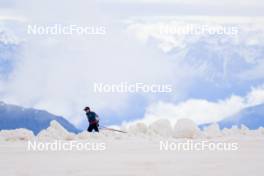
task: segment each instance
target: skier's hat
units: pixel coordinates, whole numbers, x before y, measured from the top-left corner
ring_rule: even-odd
[[[84,108],[84,111],[89,110],[91,109],[87,106],[87,107]]]

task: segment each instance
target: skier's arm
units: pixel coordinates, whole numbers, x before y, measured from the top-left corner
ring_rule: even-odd
[[[99,121],[99,117],[96,113],[96,120]]]
[[[98,128],[99,126],[99,117],[96,113],[95,116],[97,125]]]

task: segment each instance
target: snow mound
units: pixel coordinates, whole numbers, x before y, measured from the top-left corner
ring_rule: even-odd
[[[193,121],[189,119],[182,119],[178,120],[173,129],[171,124],[168,120],[162,119],[154,122],[148,126],[144,123],[135,123],[125,126],[121,126],[120,130],[128,132],[126,133],[121,133],[114,131],[112,131],[106,128],[100,130],[100,133],[91,133],[84,131],[78,134],[74,134],[69,132],[65,129],[56,121],[51,121],[50,125],[47,129],[43,130],[35,137],[32,131],[26,129],[4,130],[0,131],[0,140],[3,141],[29,140],[33,140],[33,139],[46,141],[55,140],[88,140],[92,139],[105,140],[118,140],[130,138],[130,137],[135,138],[156,139],[163,138],[206,138],[210,139],[212,138],[227,137],[231,136],[236,137],[247,136],[252,137],[259,136],[264,136],[264,128],[262,127],[256,130],[251,130],[247,127],[245,125],[241,125],[241,129],[236,126],[231,127],[233,128],[220,130],[219,125],[215,123],[209,126],[202,131],[201,131]],[[117,126],[115,129],[119,129]]]
[[[235,125],[233,125],[230,129],[224,128],[222,131],[223,135],[228,136],[233,136],[246,135],[245,130],[246,129],[240,129]]]
[[[173,130],[171,125],[169,121],[165,119],[160,119],[162,120],[158,120],[151,124],[150,124],[149,128],[149,132],[150,134],[154,134],[165,137],[169,137],[172,136]]]
[[[50,126],[46,129],[41,131],[37,136],[38,139],[43,140],[51,140],[55,139],[62,140],[74,140],[75,136],[75,134],[69,132],[60,125],[57,121],[54,120],[50,122]]]
[[[248,127],[242,124],[240,129],[240,133],[243,135],[250,135],[251,132],[250,131]]]
[[[175,124],[173,133],[173,137],[178,138],[195,138],[199,136],[200,135],[200,131],[196,124],[191,120],[189,119],[179,119],[176,124]]]
[[[233,133],[231,129],[225,128],[222,130],[222,132],[224,136],[229,136],[233,134],[231,133]]]
[[[148,128],[146,124],[142,123],[138,123],[134,124],[128,127],[128,132],[132,134],[139,134],[137,133],[147,134],[148,132]],[[126,128],[124,127],[120,128],[124,131],[126,131]]]
[[[261,126],[258,130],[258,131],[260,135],[264,135],[264,128],[262,127]]]
[[[212,124],[206,128],[204,129],[204,133],[205,137],[210,138],[219,137],[223,136],[223,135],[218,124],[216,123],[214,123]]]
[[[259,128],[255,130],[251,130],[246,126],[242,124],[240,130],[241,135],[252,136],[262,136],[264,133],[262,133],[262,127]]]
[[[119,128],[123,131],[127,131],[129,136],[131,135],[134,136],[138,136],[145,137],[149,136],[151,137],[155,136],[170,137],[172,136],[172,131],[173,133],[172,127],[170,123],[167,119],[161,119],[151,123],[148,127],[145,123],[139,122],[127,125],[128,126],[124,125]]]
[[[25,140],[30,140],[34,139],[35,136],[34,135],[32,131],[26,129],[20,128],[21,129],[9,130],[4,130],[0,131],[0,139],[3,140],[8,141]]]

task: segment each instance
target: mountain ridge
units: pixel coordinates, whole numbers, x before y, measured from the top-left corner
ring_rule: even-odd
[[[221,129],[226,128],[230,128],[235,125],[239,127],[241,127],[241,125],[244,125],[248,127],[249,129],[254,130],[260,127],[264,127],[264,104],[260,104],[258,105],[246,108],[242,110],[236,114],[230,117],[228,117],[219,121],[215,122],[220,126]],[[205,123],[207,124],[202,124],[198,126],[201,128],[203,128],[208,126],[213,123]]]
[[[7,104],[1,101],[0,102],[0,130],[5,130],[21,128],[25,128],[31,130],[34,134],[38,134],[40,131],[49,127],[51,120],[55,120],[59,123],[66,129],[70,132],[76,133],[80,132],[80,130],[76,128],[76,127],[63,117],[52,114],[47,111],[43,110],[40,110],[32,108],[26,108],[19,106],[15,105]]]

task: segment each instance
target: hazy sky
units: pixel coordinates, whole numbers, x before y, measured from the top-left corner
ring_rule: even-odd
[[[131,121],[145,117],[145,122],[161,118],[167,118],[173,121],[182,117],[190,118],[199,123],[218,120],[231,115],[246,107],[264,102],[263,79],[264,62],[263,57],[263,39],[264,21],[262,16],[263,2],[259,1],[217,1],[201,0],[177,1],[169,0],[105,1],[88,2],[79,0],[70,2],[45,0],[39,1],[28,0],[22,2],[14,0],[10,1],[0,1],[0,71],[1,77],[0,87],[1,99],[6,102],[24,106],[45,109],[53,113],[64,116],[78,126],[84,127],[86,120],[82,111],[83,107],[87,105],[91,106],[102,118],[102,123],[109,124],[118,124],[124,121]],[[133,83],[137,82],[165,84],[173,84],[173,92],[166,94],[155,94],[145,93],[131,94],[127,93],[99,94],[93,92],[93,82],[102,82],[112,84],[123,82]],[[44,25],[62,24],[66,25],[73,24],[83,26],[90,25],[106,27],[106,35],[83,36],[73,35],[27,35],[27,25]],[[235,27],[239,30],[236,36],[222,35],[202,35],[198,36],[186,35],[160,34],[158,29],[162,26],[179,27],[192,24],[215,26]]]

